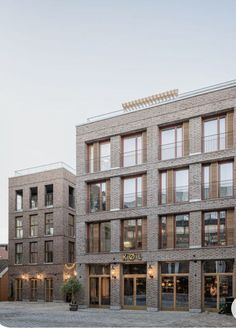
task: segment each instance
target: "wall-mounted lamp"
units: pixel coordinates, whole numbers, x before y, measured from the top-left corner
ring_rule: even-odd
[[[29,277],[28,274],[24,273],[23,273],[21,277],[22,279],[23,280],[28,281]]]
[[[153,273],[154,275],[153,270],[153,268],[151,264],[148,266],[148,275],[150,279],[151,277],[151,280],[154,276]]]
[[[113,279],[116,279],[116,270],[114,266],[112,266],[111,271],[111,275]]]
[[[39,280],[43,280],[43,274],[41,273],[37,273],[36,279],[37,278]]]

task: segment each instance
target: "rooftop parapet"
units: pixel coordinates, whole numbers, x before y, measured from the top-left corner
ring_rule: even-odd
[[[15,176],[21,176],[33,174],[37,173],[42,172],[63,168],[72,173],[73,174],[77,173],[76,172],[72,167],[67,164],[63,162],[55,162],[57,163],[52,163],[44,165],[37,166],[29,168],[17,170],[15,172]]]

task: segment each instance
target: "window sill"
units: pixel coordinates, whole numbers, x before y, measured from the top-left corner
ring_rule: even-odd
[[[53,208],[55,206],[51,205],[47,205],[49,206],[45,206],[45,208]]]
[[[53,265],[55,263],[51,262],[45,262],[42,264],[49,265]]]

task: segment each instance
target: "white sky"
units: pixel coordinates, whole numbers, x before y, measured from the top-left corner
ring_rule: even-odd
[[[236,78],[236,0],[230,0],[124,0],[83,0],[33,0],[9,1],[0,0],[0,150],[1,154],[0,173],[0,242],[7,242],[8,204],[8,177],[13,176],[14,170],[63,160],[75,168],[75,125],[85,121],[87,117],[120,109],[122,102],[175,88],[183,92]]]

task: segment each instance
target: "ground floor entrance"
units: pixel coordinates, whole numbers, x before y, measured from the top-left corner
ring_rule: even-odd
[[[204,299],[204,308],[211,311],[218,311],[225,301],[225,298],[233,296],[233,261],[227,260],[223,261],[208,261],[204,262],[203,289],[204,295],[203,293]]]
[[[90,265],[89,287],[89,302],[91,307],[105,307],[110,305],[110,266],[102,265],[92,265],[91,267]]]
[[[161,263],[160,288],[160,306],[161,310],[188,310],[189,308],[189,262],[183,261],[181,262],[167,262]]]
[[[128,264],[123,266],[123,292],[122,296],[123,300],[123,307],[130,309],[144,309],[146,306],[146,265],[142,264]]]

